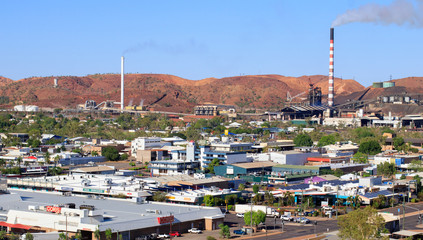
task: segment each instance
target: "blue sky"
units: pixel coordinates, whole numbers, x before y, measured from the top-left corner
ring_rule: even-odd
[[[329,28],[336,17],[348,10],[370,3],[388,4],[392,1],[329,0],[325,1],[307,0],[264,0],[195,0],[113,1],[101,0],[46,1],[22,1],[6,0],[1,2],[0,29],[0,75],[16,80],[33,76],[57,76],[70,75],[81,76],[98,73],[118,73],[120,69],[120,56],[125,55],[127,73],[158,73],[174,75],[193,80],[211,77],[219,78],[232,76],[256,74],[278,74],[286,76],[296,76],[320,74],[327,75],[329,58]],[[423,76],[422,60],[423,54],[423,29],[409,26],[381,25],[370,23],[352,23],[335,28],[335,77],[356,80],[366,87],[375,81],[380,81],[411,76]]]

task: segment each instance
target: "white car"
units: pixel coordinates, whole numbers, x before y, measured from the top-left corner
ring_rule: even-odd
[[[158,238],[162,239],[166,239],[170,238],[170,235],[165,233],[161,234],[160,235],[159,233]]]
[[[294,219],[294,218],[288,215],[282,215],[281,218],[283,221],[293,221]]]
[[[240,218],[243,218],[244,216],[244,214],[242,213],[236,213],[236,216]]]
[[[187,232],[192,233],[198,234],[202,233],[202,230],[201,230],[197,228],[192,228],[187,230],[189,231]]]

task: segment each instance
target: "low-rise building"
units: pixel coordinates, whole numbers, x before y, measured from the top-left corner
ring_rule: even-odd
[[[160,160],[156,161],[151,161],[148,167],[150,170],[152,176],[167,175],[189,175],[194,173],[195,169],[199,169],[200,165],[200,161],[198,161],[176,160]]]
[[[185,191],[171,192],[166,195],[167,201],[174,203],[181,203],[197,205],[201,205],[204,201],[204,197],[208,195],[209,195],[215,198],[220,198],[225,199],[225,196],[231,195],[235,195],[238,197],[242,196],[240,191],[236,191],[229,189],[220,189],[216,187],[212,187],[210,188],[206,188],[202,189],[194,190],[189,189]]]
[[[12,190],[12,194],[0,195],[1,216],[6,220],[0,222],[1,226],[7,227],[15,232],[20,233],[30,230],[32,232],[68,232],[71,236],[79,232],[83,239],[95,239],[94,234],[96,230],[100,231],[100,239],[106,239],[105,235],[106,229],[112,229],[112,238],[117,238],[120,234],[124,240],[133,240],[142,235],[148,235],[152,233],[169,233],[170,224],[174,225],[181,232],[186,232],[188,228],[196,227],[201,229],[212,230],[217,229],[219,224],[223,222],[224,216],[219,208],[194,206],[152,202],[145,202],[138,204],[122,199],[108,199],[100,200],[91,198],[71,196],[64,197],[58,194]]]

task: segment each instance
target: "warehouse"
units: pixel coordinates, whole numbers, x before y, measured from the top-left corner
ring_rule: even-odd
[[[8,228],[8,230],[17,233],[23,233],[27,231],[36,232],[69,232],[69,236],[74,234],[81,231],[82,239],[94,239],[93,232],[98,229],[101,234],[101,239],[105,239],[105,230],[110,229],[113,233],[113,239],[117,239],[117,235],[122,235],[122,240],[134,240],[137,236],[155,233],[169,233],[171,229],[175,231],[184,232],[193,227],[209,230],[216,229],[223,220],[224,216],[219,208],[181,205],[154,202],[136,203],[120,199],[95,199],[91,198],[59,195],[54,193],[45,193],[16,190],[11,190],[12,194],[6,194],[0,195],[0,206],[3,210],[0,214],[1,218],[7,220],[0,221],[0,225]]]

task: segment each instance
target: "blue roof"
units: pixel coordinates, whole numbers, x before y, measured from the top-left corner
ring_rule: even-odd
[[[384,190],[376,192],[369,192],[363,195],[360,195],[364,197],[365,197],[369,199],[377,198],[380,195],[388,196],[393,194],[392,191]]]

